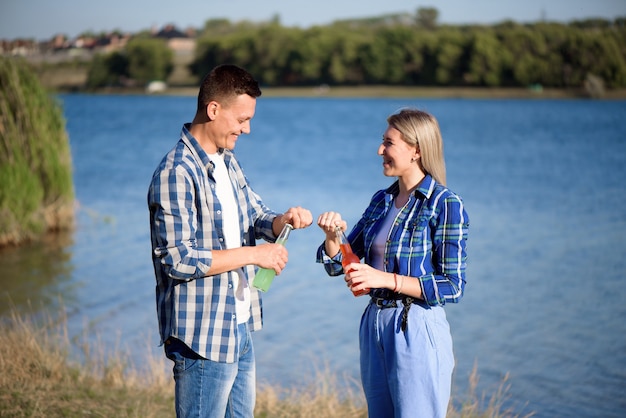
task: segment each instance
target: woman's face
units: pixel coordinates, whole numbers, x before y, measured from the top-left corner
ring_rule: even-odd
[[[383,174],[386,176],[402,177],[414,172],[415,169],[419,170],[418,166],[415,161],[419,156],[416,146],[412,146],[403,140],[400,131],[390,126],[389,125],[383,135],[382,142],[378,149],[378,155],[382,156],[383,160]]]

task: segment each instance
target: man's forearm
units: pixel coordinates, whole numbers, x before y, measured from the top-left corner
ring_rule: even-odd
[[[246,246],[237,248],[225,250],[212,250],[212,260],[211,267],[205,276],[210,276],[220,274],[229,271],[235,270],[244,266],[252,264],[258,264],[257,257],[257,248],[254,246]]]

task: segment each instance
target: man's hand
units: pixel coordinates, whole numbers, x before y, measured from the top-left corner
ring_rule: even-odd
[[[286,223],[290,223],[295,229],[300,229],[305,228],[311,225],[313,220],[311,212],[308,210],[298,206],[299,207],[293,207],[289,209],[283,214],[276,217],[273,223],[273,230],[276,236],[278,236],[283,227]]]
[[[273,269],[278,276],[288,263],[288,251],[283,245],[277,244],[268,243],[254,246],[256,253],[257,265],[262,268],[266,268]]]

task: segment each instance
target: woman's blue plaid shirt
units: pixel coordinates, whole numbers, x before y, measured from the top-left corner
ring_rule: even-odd
[[[419,185],[397,217],[389,233],[385,250],[384,263],[385,271],[417,278],[420,282],[424,300],[429,306],[442,305],[448,302],[458,302],[462,296],[465,288],[466,254],[466,243],[469,225],[469,219],[460,197],[427,175]],[[368,264],[371,264],[370,249],[377,233],[399,189],[398,183],[396,182],[387,189],[375,193],[361,218],[348,235],[353,251]],[[323,244],[318,248],[317,261],[322,262],[330,275],[342,275],[341,252],[332,259],[326,255]],[[388,289],[373,289],[370,295],[387,298],[393,297]]]

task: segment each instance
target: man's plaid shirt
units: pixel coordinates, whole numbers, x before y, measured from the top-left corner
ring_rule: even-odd
[[[219,362],[233,362],[237,356],[237,325],[233,280],[235,271],[204,277],[211,267],[213,250],[225,249],[225,245],[221,207],[215,193],[215,181],[212,175],[213,165],[204,150],[188,131],[189,125],[184,125],[180,139],[176,145],[162,160],[153,175],[147,197],[150,214],[152,256],[156,278],[156,303],[162,344],[170,336],[180,339],[202,357]],[[272,230],[272,222],[277,214],[265,206],[259,196],[254,192],[232,152],[228,150],[222,150],[238,203],[242,246],[254,246],[257,238],[272,242],[276,239]],[[250,330],[259,330],[262,326],[262,307],[259,293],[253,286],[250,291],[251,305]],[[242,268],[250,284],[255,273],[255,266],[249,265]]]

